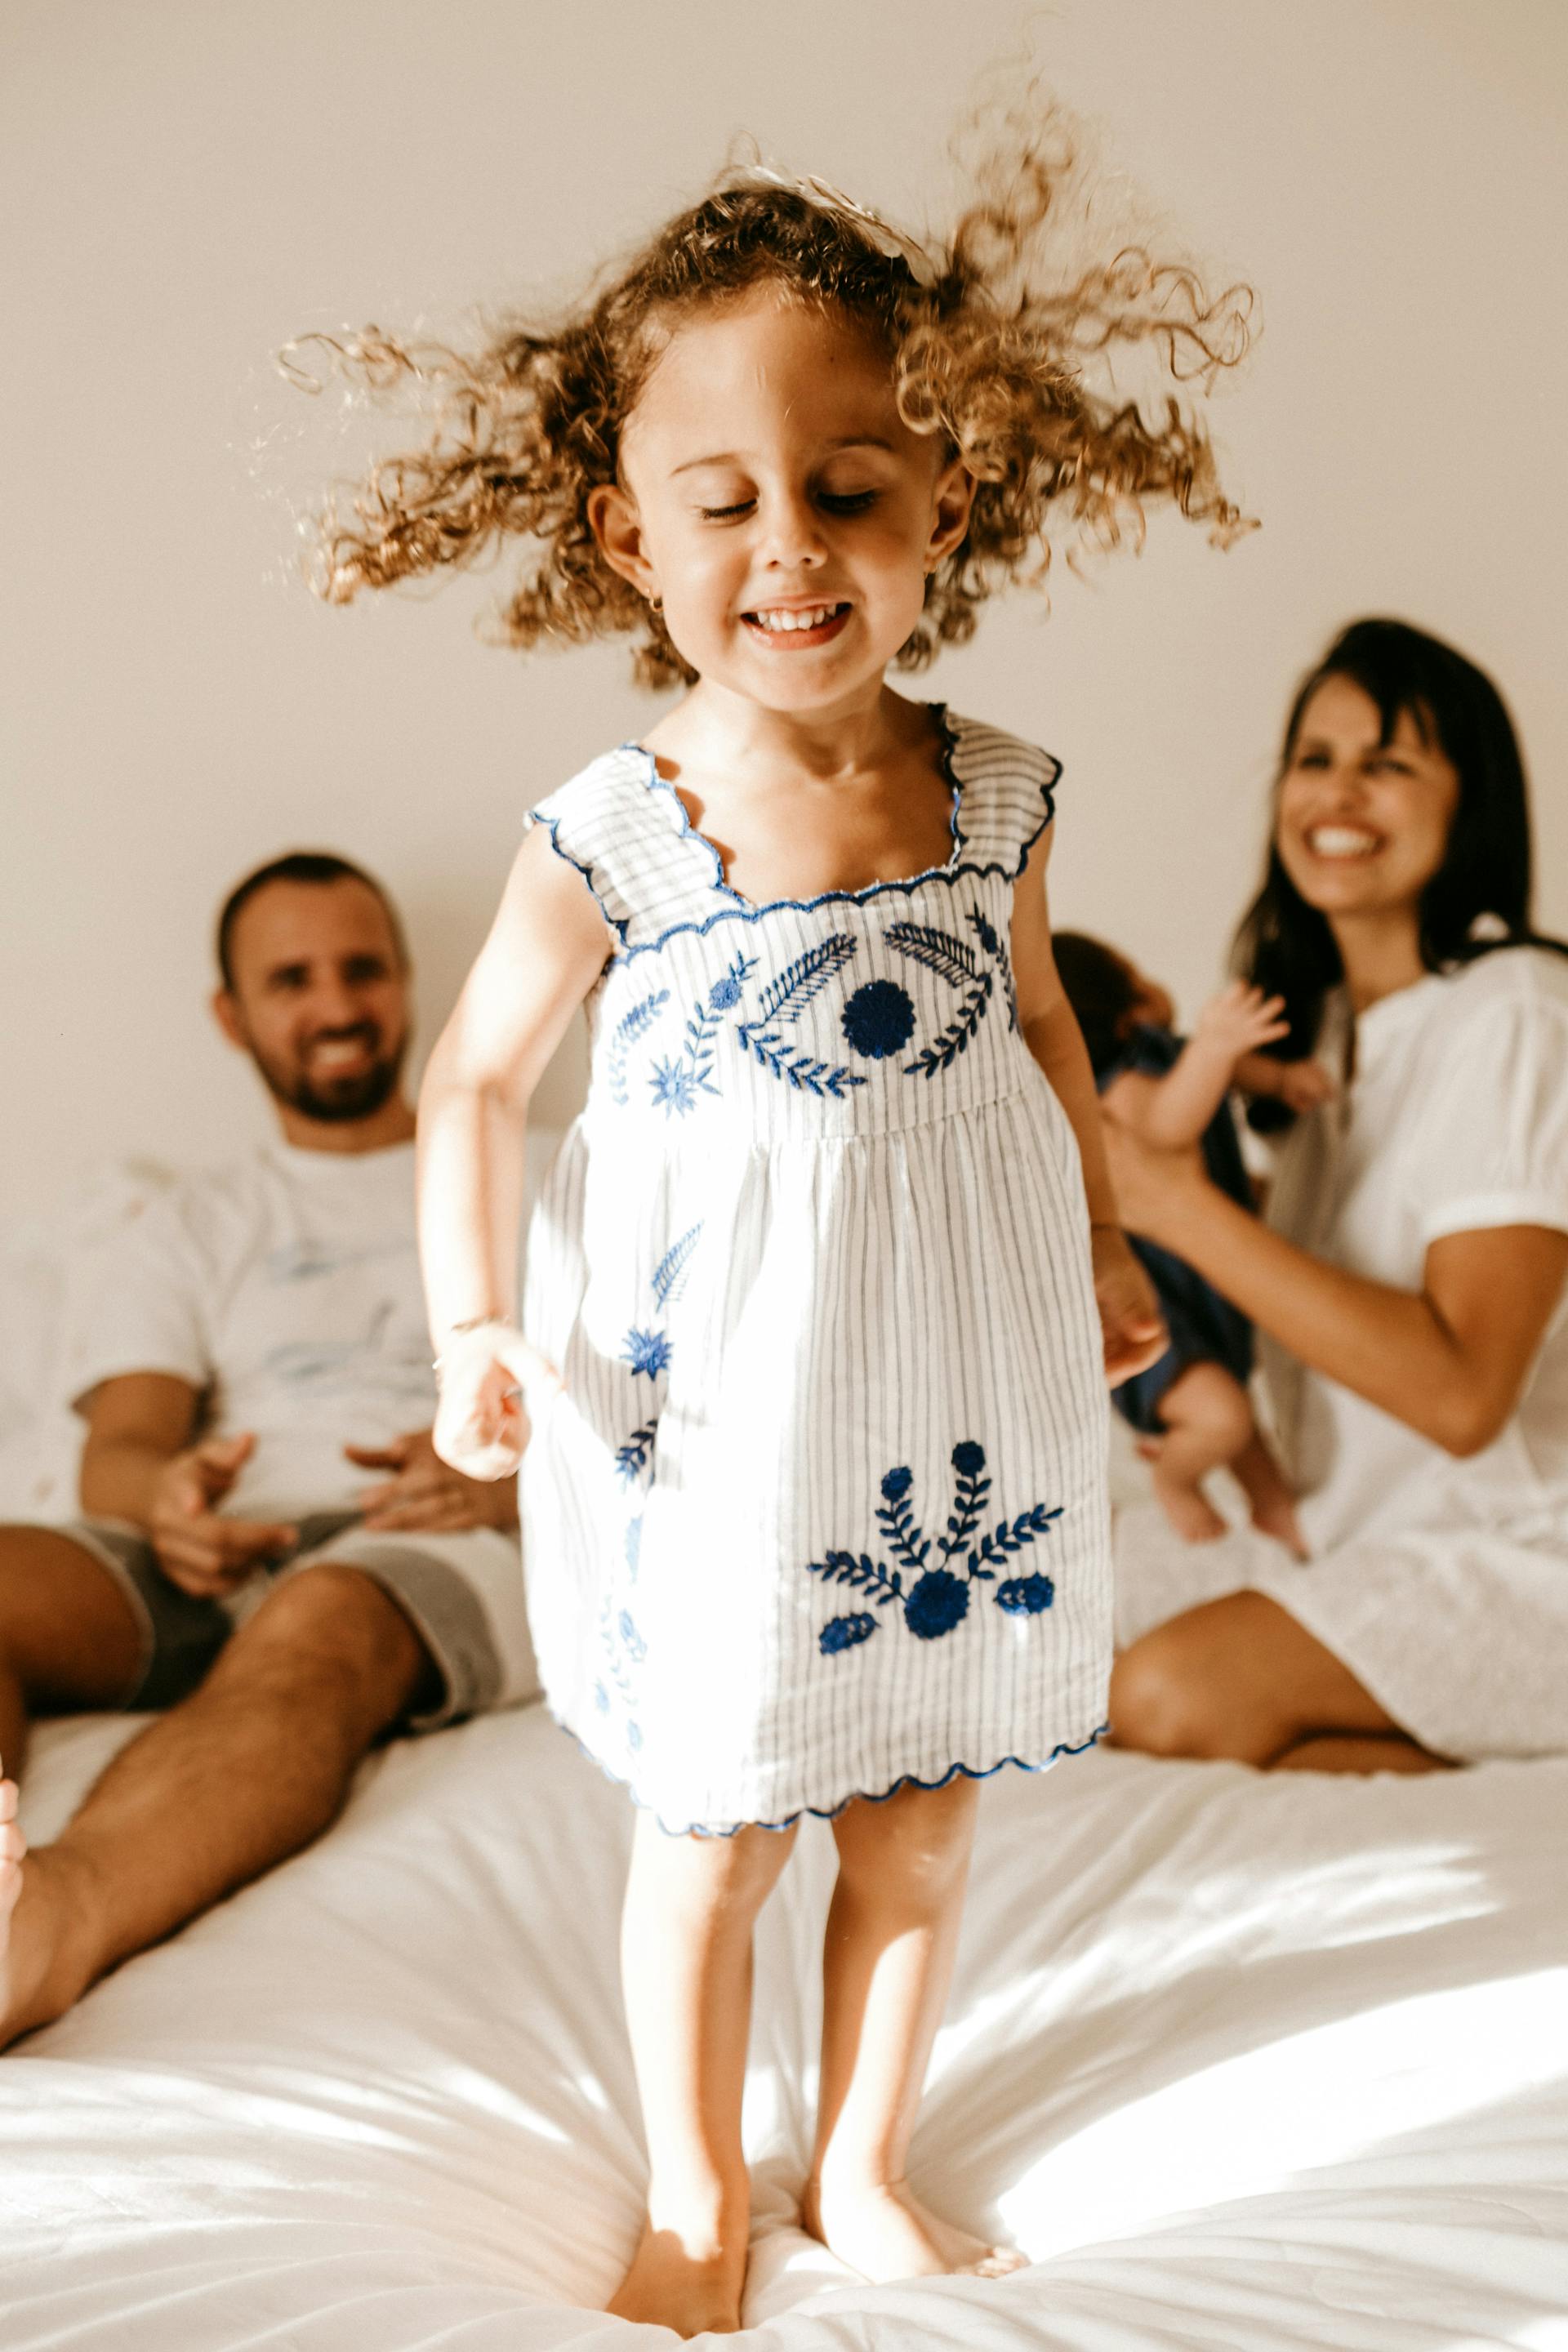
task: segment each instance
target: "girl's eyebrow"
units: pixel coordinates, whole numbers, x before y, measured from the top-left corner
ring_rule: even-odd
[[[857,434],[836,437],[823,446],[832,452],[851,448],[875,448],[891,453],[893,445],[882,436]],[[698,457],[673,468],[671,478],[706,467],[740,466],[746,462],[742,453],[722,452]]]

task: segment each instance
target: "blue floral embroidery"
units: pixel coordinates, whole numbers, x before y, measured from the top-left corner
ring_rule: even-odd
[[[667,1117],[685,1114],[694,1108],[700,1092],[716,1096],[721,1092],[711,1077],[715,1041],[724,1014],[739,1002],[744,982],[755,968],[756,959],[739,956],[710,988],[706,1000],[697,1003],[686,1025],[686,1045],[679,1057],[661,1060],[650,1075],[653,1101],[664,1109]]]
[[[876,980],[862,985],[847,1001],[842,1013],[842,1027],[846,1039],[853,1050],[873,1059],[888,1058],[907,1045],[915,1026],[915,1010],[907,991],[890,980]]]
[[[782,1029],[795,1026],[808,1005],[858,952],[859,941],[850,933],[832,934],[789,964],[763,989],[757,1015],[737,1024],[737,1034],[742,1044],[770,1074],[795,1087],[822,1097],[840,1097],[847,1088],[865,1085],[865,1078],[848,1068],[826,1063],[805,1052],[796,1052],[781,1037]]]
[[[666,1333],[644,1329],[629,1328],[623,1344],[622,1360],[629,1362],[635,1373],[656,1379],[667,1370],[672,1356],[671,1345]]]
[[[912,1473],[905,1465],[889,1469],[881,1481],[882,1500],[876,1514],[887,1549],[902,1565],[895,1569],[867,1554],[830,1549],[822,1560],[808,1563],[809,1572],[873,1599],[878,1609],[898,1602],[907,1629],[919,1640],[935,1640],[952,1632],[968,1616],[973,1584],[994,1582],[996,1562],[1016,1553],[1049,1529],[1063,1512],[1039,1504],[977,1537],[991,1489],[984,1448],[975,1441],[963,1441],[953,1447],[954,1502],[943,1532],[933,1539],[938,1564],[927,1565],[934,1545],[913,1517]],[[996,1586],[993,1598],[1006,1613],[1022,1617],[1039,1615],[1055,1599],[1051,1579],[1037,1573],[1010,1579]],[[832,1618],[817,1636],[822,1655],[836,1655],[868,1640],[881,1621],[870,1611]]]
[[[607,1713],[611,1705],[608,1691],[601,1681],[595,1685],[593,1696],[595,1708],[601,1713]]]
[[[640,1475],[649,1461],[657,1434],[658,1422],[656,1418],[636,1431],[617,1450],[616,1457],[617,1474],[623,1482],[628,1485]]]
[[[623,1016],[613,1032],[608,1054],[607,1082],[612,1099],[622,1108],[627,1103],[626,1062],[632,1047],[647,1034],[669,998],[669,991],[664,988],[644,998]]]
[[[635,1583],[640,1564],[640,1552],[644,1521],[640,1516],[627,1522],[624,1541],[624,1553],[629,1578]]]
[[[657,1303],[662,1309],[679,1297],[683,1288],[690,1257],[702,1229],[700,1222],[676,1241],[662,1258],[652,1277],[652,1286]]]
[[[946,1069],[964,1052],[979,1029],[1000,976],[1012,1027],[1016,1025],[1016,998],[1010,962],[1005,943],[987,918],[978,910],[970,910],[967,919],[990,962],[984,966],[973,945],[954,933],[929,925],[904,922],[891,926],[884,935],[890,946],[964,992],[959,1009],[945,1028],[904,1067],[904,1075],[931,1077]]]
[[[621,1642],[628,1655],[635,1664],[641,1664],[647,1656],[646,1644],[628,1612],[624,1609],[618,1614],[616,1628]]]

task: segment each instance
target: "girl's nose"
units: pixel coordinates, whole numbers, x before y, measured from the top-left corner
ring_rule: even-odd
[[[767,501],[763,510],[763,555],[767,563],[784,569],[818,567],[826,561],[826,551],[822,535],[820,520],[807,499],[781,495]]]

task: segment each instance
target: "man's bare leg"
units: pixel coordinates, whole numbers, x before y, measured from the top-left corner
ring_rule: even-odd
[[[23,1525],[0,1527],[0,1755],[12,1780],[21,1777],[32,1717],[120,1706],[131,1690],[142,1661],[144,1634],[132,1604],[98,1558],[61,1531]]]
[[[647,2215],[633,2263],[608,2307],[615,2315],[670,2328],[682,2336],[738,2329],[748,2250],[751,2194],[742,2140],[742,2107],[750,2022],[754,1924],[794,1846],[795,1832],[750,1826],[721,1838],[668,1835],[646,1811],[637,1816],[622,1929],[623,1975],[626,2011],[650,2164]]]
[[[826,1932],[824,2028],[816,2147],[801,2208],[804,2226],[851,2266],[874,2282],[952,2273],[995,2276],[1026,2266],[1021,2252],[978,2239],[930,2211],[911,2192],[905,2179],[907,2158],[930,2055],[950,1989],[978,1796],[976,1782],[961,1777],[934,1790],[911,1786],[881,1801],[856,1801],[833,1823],[841,1863]]]
[[[321,1565],[289,1579],[230,1643],[199,1692],[154,1723],[112,1761],[59,1840],[23,1862],[0,1972],[0,2045],[64,2013],[100,1976],[309,1843],[336,1817],[358,1764],[377,1736],[406,1711],[431,1664],[408,1619],[370,1577],[346,1565]],[[9,1878],[15,1857],[0,1861],[0,1874]]]

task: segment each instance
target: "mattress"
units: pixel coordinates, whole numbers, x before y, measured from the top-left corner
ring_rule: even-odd
[[[963,2347],[969,2352],[1452,2352],[1568,2343],[1568,1762],[1495,1763],[1462,1773],[1352,1780],[1155,1761],[1101,1750],[1037,1777],[1005,1770],[985,1785],[956,1988],[937,2048],[910,2170],[917,2189],[954,2221],[1013,2237],[1032,2264],[1009,2279],[868,2286],[800,2232],[794,2201],[811,2138],[818,1948],[833,1866],[830,1833],[811,1822],[762,1923],[746,2124],[756,2203],[745,2340],[773,2352]],[[630,1829],[626,1803],[536,1706],[382,1751],[366,1765],[341,1824],[314,1849],[106,1980],[74,2014],[0,2058],[0,2344],[11,2352],[636,2352],[675,2340],[603,2315],[637,2231],[644,2163],[616,1976],[616,1920]],[[130,1726],[85,1717],[40,1733],[24,1819],[47,1836]]]

